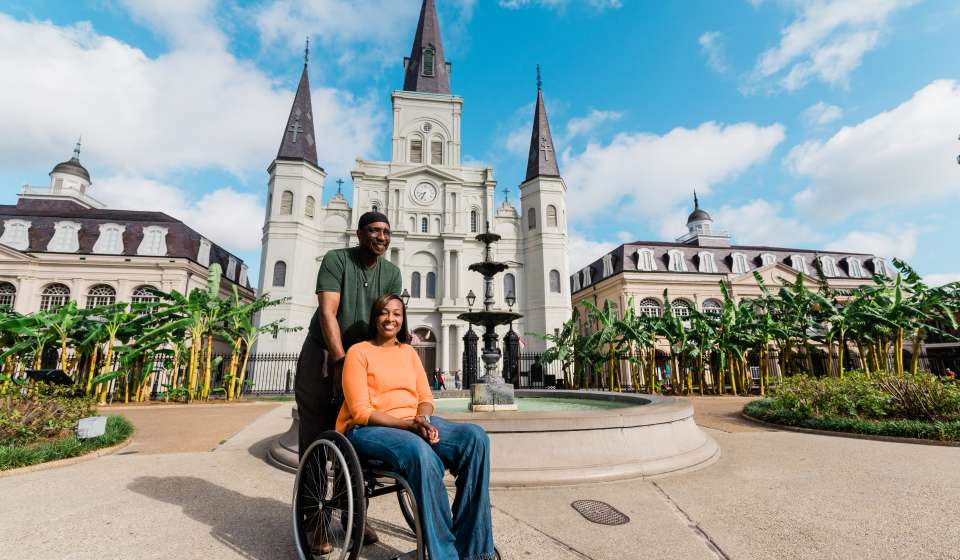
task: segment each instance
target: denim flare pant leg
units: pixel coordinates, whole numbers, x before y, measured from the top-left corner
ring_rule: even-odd
[[[493,558],[494,549],[489,492],[489,440],[483,429],[476,425],[451,423],[435,416],[431,420],[439,432],[440,441],[433,446],[411,431],[373,426],[354,427],[345,434],[361,457],[380,460],[407,480],[416,496],[426,543],[431,560],[487,560]],[[456,493],[452,513],[443,480],[444,469],[449,469],[456,478]]]

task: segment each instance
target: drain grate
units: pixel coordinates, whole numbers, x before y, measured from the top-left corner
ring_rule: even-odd
[[[606,525],[622,525],[627,523],[631,520],[627,515],[619,511],[609,504],[596,500],[578,500],[571,503],[572,507],[585,518],[589,521],[597,524]]]

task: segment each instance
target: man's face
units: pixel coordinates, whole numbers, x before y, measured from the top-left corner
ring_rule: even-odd
[[[391,232],[389,224],[382,222],[373,222],[358,231],[358,235],[360,246],[366,250],[378,256],[382,256],[389,247]]]

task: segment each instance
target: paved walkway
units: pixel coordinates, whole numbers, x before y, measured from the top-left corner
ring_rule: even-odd
[[[565,488],[493,491],[495,535],[507,559],[846,559],[960,559],[960,449],[819,436],[758,428],[738,420],[736,400],[709,397],[694,400],[699,420],[724,450],[719,462],[701,471],[658,479]],[[290,525],[291,475],[265,465],[262,458],[271,437],[289,427],[290,402],[263,410],[255,420],[212,452],[118,454],[66,467],[0,479],[0,510],[4,511],[0,547],[0,559],[79,559],[180,558],[272,560],[294,558]],[[372,500],[370,516],[384,542],[364,550],[363,559],[379,560],[409,549],[412,545],[393,499],[383,497]],[[568,506],[572,500],[583,498],[604,500],[631,516],[629,524],[613,528],[589,523]],[[179,428],[186,442],[189,430],[206,428],[195,424]],[[162,426],[181,426],[170,420]]]

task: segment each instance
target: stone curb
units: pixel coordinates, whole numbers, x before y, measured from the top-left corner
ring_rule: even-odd
[[[133,410],[162,410],[181,409],[210,408],[217,407],[219,408],[237,406],[259,406],[277,404],[277,402],[271,401],[237,401],[229,403],[176,403],[125,405],[97,405],[97,410],[110,411]]]
[[[0,479],[21,474],[27,474],[67,466],[84,462],[100,457],[112,454],[130,445],[133,441],[134,431],[126,440],[116,445],[110,447],[98,449],[85,454],[64,459],[26,466],[4,471],[0,471]]]
[[[935,440],[892,436],[877,435],[814,429],[780,424],[769,422],[752,417],[741,411],[740,415],[745,419],[758,424],[773,428],[809,434],[848,438],[853,439],[869,440],[886,442],[924,445],[946,447],[960,447],[960,442]]]

